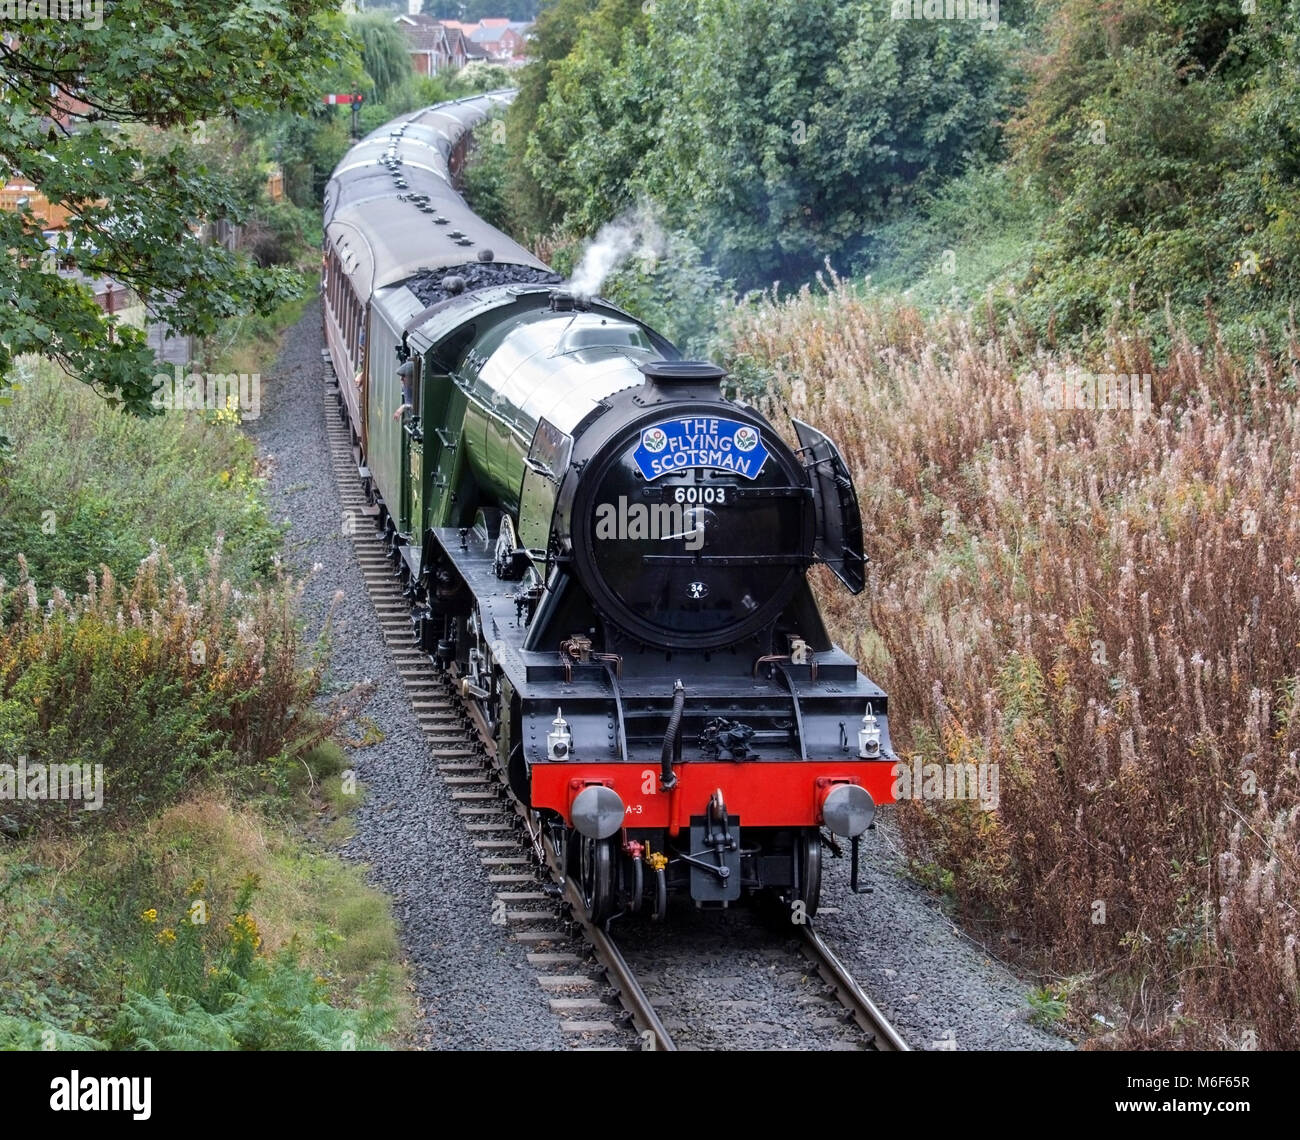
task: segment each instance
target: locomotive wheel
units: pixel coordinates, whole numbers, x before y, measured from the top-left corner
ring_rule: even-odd
[[[791,891],[790,902],[803,901],[804,913],[810,918],[816,915],[819,903],[821,884],[821,839],[817,829],[804,829],[795,840],[793,856],[798,874],[799,887]]]
[[[614,860],[611,840],[595,840],[582,836],[579,854],[579,880],[582,897],[588,918],[594,923],[601,924],[614,914],[617,909],[614,886]]]

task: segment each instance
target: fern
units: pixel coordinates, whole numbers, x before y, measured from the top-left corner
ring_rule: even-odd
[[[235,1050],[241,1046],[232,1032],[230,1014],[211,1014],[193,998],[182,995],[170,995],[159,989],[154,995],[132,994],[124,1004],[112,1034],[116,1047],[150,1051],[170,1050],[203,1051]]]
[[[114,1027],[113,1040],[117,1048],[148,1050],[276,1050],[327,1051],[378,1047],[377,1038],[392,1024],[388,1010],[378,1010],[366,1017],[331,1006],[312,976],[288,954],[274,960],[256,959],[246,978],[230,972],[223,975],[226,991],[219,996],[220,1011],[214,1012],[192,997],[157,991],[151,995],[136,993],[129,996]]]
[[[34,1051],[52,1049],[61,1051],[70,1050],[97,1050],[105,1048],[102,1043],[87,1036],[71,1033],[51,1024],[24,1018],[0,1014],[0,1051]]]

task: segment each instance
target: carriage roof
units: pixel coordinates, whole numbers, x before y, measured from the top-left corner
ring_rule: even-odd
[[[366,299],[379,289],[402,282],[422,270],[438,270],[476,260],[483,249],[491,249],[494,262],[546,269],[545,265],[516,242],[475,215],[452,184],[449,164],[454,147],[464,134],[486,118],[493,106],[510,102],[513,91],[499,91],[413,112],[387,123],[355,144],[338,164],[326,188],[324,217],[326,241],[337,253],[357,294]]]

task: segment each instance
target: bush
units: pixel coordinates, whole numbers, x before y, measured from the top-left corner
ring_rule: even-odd
[[[3,805],[11,831],[37,827],[76,827],[143,814],[209,774],[235,770],[257,780],[273,775],[272,761],[292,745],[310,745],[333,729],[310,718],[311,703],[321,687],[324,659],[303,670],[299,662],[301,646],[293,608],[299,589],[289,580],[239,596],[220,575],[220,548],[211,557],[208,575],[193,593],[159,551],[145,559],[129,588],[119,586],[110,570],[90,579],[89,593],[72,599],[56,588],[43,605],[22,559],[19,583],[7,587],[0,579],[0,753],[11,765],[24,756],[29,764],[77,765],[87,774],[102,768],[102,808],[87,811],[75,800],[16,799]]]
[[[292,956],[282,956],[273,961],[254,959],[242,974],[229,970],[219,973],[206,990],[207,1002],[191,996],[158,990],[150,994],[133,994],[127,1001],[108,1041],[113,1049],[210,1051],[215,1050],[282,1050],[305,1051],[355,1050],[375,1047],[391,1021],[384,1011],[368,1009],[362,1014],[336,1008],[329,1003],[319,981],[298,966]]]
[[[258,883],[254,876],[241,883],[228,922],[203,913],[204,922],[193,922],[194,908],[206,886],[201,880],[191,885],[189,903],[167,922],[152,908],[139,916],[148,935],[136,966],[138,973],[107,1039],[113,1049],[219,1050],[248,1049],[336,1050],[372,1047],[392,1023],[392,1011],[383,1001],[366,1007],[363,1015],[333,1007],[328,1000],[329,982],[304,968],[291,948],[269,958],[261,951],[262,935],[250,908]]]
[[[408,1013],[395,929],[387,898],[365,883],[363,869],[314,850],[299,837],[218,792],[205,792],[172,805],[137,827],[99,831],[91,859],[80,836],[41,836],[0,845],[0,1048],[97,1048],[106,1044],[119,1048],[364,1048],[405,1028]],[[302,818],[315,815],[315,805],[304,805]]]
[[[632,258],[610,276],[602,290],[605,296],[649,324],[675,343],[687,357],[707,357],[713,349],[718,323],[733,294],[731,283],[722,281],[716,270],[706,262],[699,247],[683,232],[664,234],[659,255],[648,259]]]
[[[289,200],[259,206],[244,227],[241,244],[260,266],[291,265],[301,260],[307,247],[306,227],[302,211]]]
[[[499,111],[474,129],[466,164],[463,169],[461,189],[474,212],[485,221],[510,235],[513,228],[513,220],[507,198],[508,159],[504,133],[504,115]]]
[[[50,1049],[61,1051],[67,1050],[86,1051],[101,1049],[106,1047],[94,1039],[81,1035],[69,1033],[42,1021],[0,1014],[0,1051],[40,1051]]]
[[[512,86],[513,80],[510,68],[484,60],[477,60],[469,63],[454,76],[454,84],[458,97],[468,94],[474,94],[497,90]]]
[[[868,254],[851,265],[854,273],[870,273],[872,282],[883,290],[906,293],[908,300],[931,307],[963,307],[980,301],[991,291],[1002,296],[1015,292],[1031,268],[1034,245],[1050,212],[1045,202],[1006,165],[979,167],[951,180],[919,204],[916,213],[874,230]]]
[[[1300,275],[1295,268],[1300,250],[1300,166],[1296,162],[1296,108],[1300,106],[1300,34],[1295,31],[1297,0],[1261,0],[1258,15],[1229,0],[1098,5],[1089,0],[1063,0],[1048,48],[1035,62],[1033,83],[1013,125],[1017,170],[1057,204],[1026,278],[1026,313],[1037,325],[1100,345],[1114,305],[1131,305],[1156,315],[1166,306],[1200,340],[1218,323],[1231,347],[1249,352],[1260,329],[1273,339],[1284,336]]]

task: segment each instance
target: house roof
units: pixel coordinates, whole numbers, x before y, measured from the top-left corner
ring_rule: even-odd
[[[444,42],[446,32],[442,24],[425,14],[421,13],[417,15],[400,15],[394,21],[402,30],[408,42],[409,50],[418,51],[434,51]]]
[[[450,54],[455,54],[459,40],[468,59],[490,59],[490,51],[481,45],[498,45],[506,31],[511,30],[522,36],[532,27],[532,23],[501,18],[491,18],[472,24],[451,20],[439,21],[424,13],[413,15],[397,15],[393,21],[401,28],[411,52],[432,52],[442,47]]]

